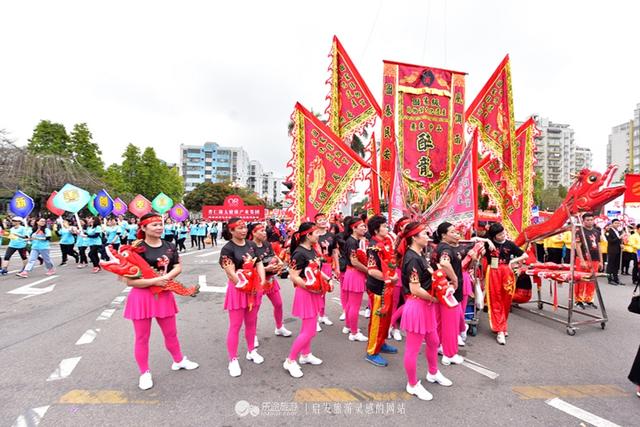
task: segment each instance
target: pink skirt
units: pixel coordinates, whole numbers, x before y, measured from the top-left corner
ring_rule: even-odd
[[[155,296],[149,289],[132,287],[127,298],[124,313],[124,318],[132,320],[139,320],[157,317],[161,318],[174,316],[179,311],[172,291],[164,291]]]
[[[317,317],[320,311],[320,294],[314,294],[300,287],[295,287],[292,310],[292,315],[299,318],[304,319],[313,318]]]
[[[423,335],[436,331],[437,323],[435,309],[435,304],[422,299],[411,296],[407,296],[404,306],[402,316],[400,328],[406,332],[411,332]]]
[[[232,310],[245,309],[249,307],[249,298],[248,294],[237,289],[233,283],[229,280],[227,284],[227,290],[223,307],[225,311],[226,310]],[[259,307],[262,298],[262,294],[258,293],[254,298],[254,309]]]
[[[362,272],[359,271],[354,268],[347,268],[342,283],[342,290],[352,292],[364,293],[366,286],[366,275]]]
[[[273,277],[273,285],[271,289],[266,292],[264,292],[264,295],[269,295],[276,292],[279,292],[280,290],[279,282],[277,281],[276,277]]]

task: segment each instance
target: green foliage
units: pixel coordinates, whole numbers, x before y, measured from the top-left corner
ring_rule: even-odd
[[[264,200],[260,199],[256,194],[245,188],[236,187],[227,182],[217,183],[206,182],[198,185],[190,192],[184,196],[184,203],[186,208],[192,211],[200,211],[203,205],[222,205],[226,197],[233,194],[240,196],[246,205],[256,206],[265,204]]]
[[[91,172],[99,176],[101,176],[104,172],[104,164],[101,158],[101,151],[98,145],[92,141],[92,135],[86,123],[75,124],[71,133],[70,140],[70,148],[76,161],[81,165]]]
[[[544,189],[544,182],[541,175],[540,174],[536,174],[534,178],[534,192],[533,196],[535,205],[540,206],[541,202],[542,193]]]
[[[32,136],[27,146],[28,151],[32,154],[50,154],[64,156],[71,156],[73,153],[70,138],[66,131],[64,125],[46,120],[42,120],[35,128]]]
[[[351,205],[351,212],[353,216],[358,216],[362,214],[363,213],[367,213],[367,207],[369,203],[369,201],[368,197],[365,197],[364,199]]]

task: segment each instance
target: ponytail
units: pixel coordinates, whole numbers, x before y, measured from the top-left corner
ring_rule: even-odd
[[[300,225],[297,231],[292,234],[290,244],[290,254],[292,255],[297,247],[307,239],[307,234],[303,233],[308,232],[315,227],[315,223],[311,222],[305,222]]]

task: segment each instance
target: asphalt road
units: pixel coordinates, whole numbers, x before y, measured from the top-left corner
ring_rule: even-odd
[[[179,297],[178,330],[183,353],[201,365],[194,371],[171,371],[171,358],[164,348],[159,328],[154,325],[151,340],[150,363],[155,386],[146,392],[137,388],[138,372],[133,356],[133,332],[131,324],[122,315],[126,294],[124,286],[110,273],[91,274],[89,269],[77,270],[73,264],[58,269],[58,274],[47,279],[42,268],[36,268],[28,280],[10,276],[0,277],[0,424],[34,426],[117,426],[328,425],[370,426],[384,422],[421,425],[546,426],[609,425],[633,426],[639,424],[640,402],[626,377],[640,342],[638,327],[640,318],[626,311],[633,287],[601,285],[609,319],[604,331],[599,324],[581,326],[575,336],[567,336],[564,326],[515,308],[510,318],[510,335],[506,346],[498,346],[489,330],[486,315],[481,312],[478,337],[470,337],[461,354],[470,360],[462,366],[441,366],[441,371],[455,383],[449,388],[427,384],[435,399],[426,403],[404,393],[406,379],[402,363],[403,343],[397,343],[401,353],[389,356],[390,365],[383,369],[364,362],[365,343],[351,343],[341,333],[340,308],[333,295],[328,295],[328,314],[336,325],[324,328],[313,342],[313,353],[325,361],[321,366],[303,366],[304,378],[294,380],[281,368],[293,338],[275,337],[271,303],[265,298],[259,314],[258,331],[264,363],[258,366],[241,358],[242,376],[233,379],[228,374],[225,342],[228,320],[222,306],[224,295],[222,288],[226,282],[217,263],[218,249],[190,250],[183,256],[184,272],[179,279],[188,284],[206,281],[207,291],[194,298]],[[289,281],[281,281],[287,327],[297,333],[300,321],[289,316],[293,291]],[[422,378],[426,373],[426,361],[421,355],[417,371]],[[244,356],[247,347],[241,339],[239,355]],[[360,317],[360,327],[366,330],[367,320]],[[566,288],[559,297],[566,302]],[[548,298],[548,286],[542,292]]]

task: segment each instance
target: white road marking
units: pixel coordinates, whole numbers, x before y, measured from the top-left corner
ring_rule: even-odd
[[[117,309],[105,309],[97,318],[96,320],[99,321],[103,320],[107,320],[113,315],[116,310]]]
[[[46,413],[50,406],[49,405],[41,407],[28,409],[25,414],[20,415],[16,420],[12,426],[13,427],[34,427],[38,425]]]
[[[60,363],[58,367],[47,379],[47,381],[53,381],[63,379],[69,377],[79,362],[82,357],[75,357],[71,358],[63,359]]]
[[[128,293],[130,292],[132,288],[129,286],[125,287],[122,291],[122,293]]]
[[[203,254],[202,250],[193,250],[187,252],[179,253],[180,257],[189,256],[197,254]]]
[[[546,401],[547,404],[565,413],[597,427],[620,427],[620,426],[589,412],[568,403],[558,398],[553,398]]]
[[[495,380],[499,375],[499,374],[490,370],[484,366],[480,364],[469,359],[465,358],[464,362],[461,364],[464,366],[489,378]]]
[[[23,295],[27,295],[23,299],[51,292],[55,289],[55,283],[45,288],[33,288],[33,286],[40,284],[58,277],[57,275],[53,275],[29,284],[20,287],[7,292],[8,294]]]
[[[224,293],[226,293],[227,289],[227,286],[208,286],[206,283],[206,275],[199,275],[198,282],[200,286],[200,292]]]
[[[211,252],[199,255],[196,256],[196,258],[208,257],[209,256],[220,253],[220,250],[216,250]]]
[[[97,333],[101,330],[99,329],[89,329],[81,336],[75,344],[76,345],[80,345],[89,344],[93,342],[97,335]]]
[[[115,305],[120,304],[124,302],[126,298],[126,296],[118,296],[114,298],[114,300],[110,303]]]

